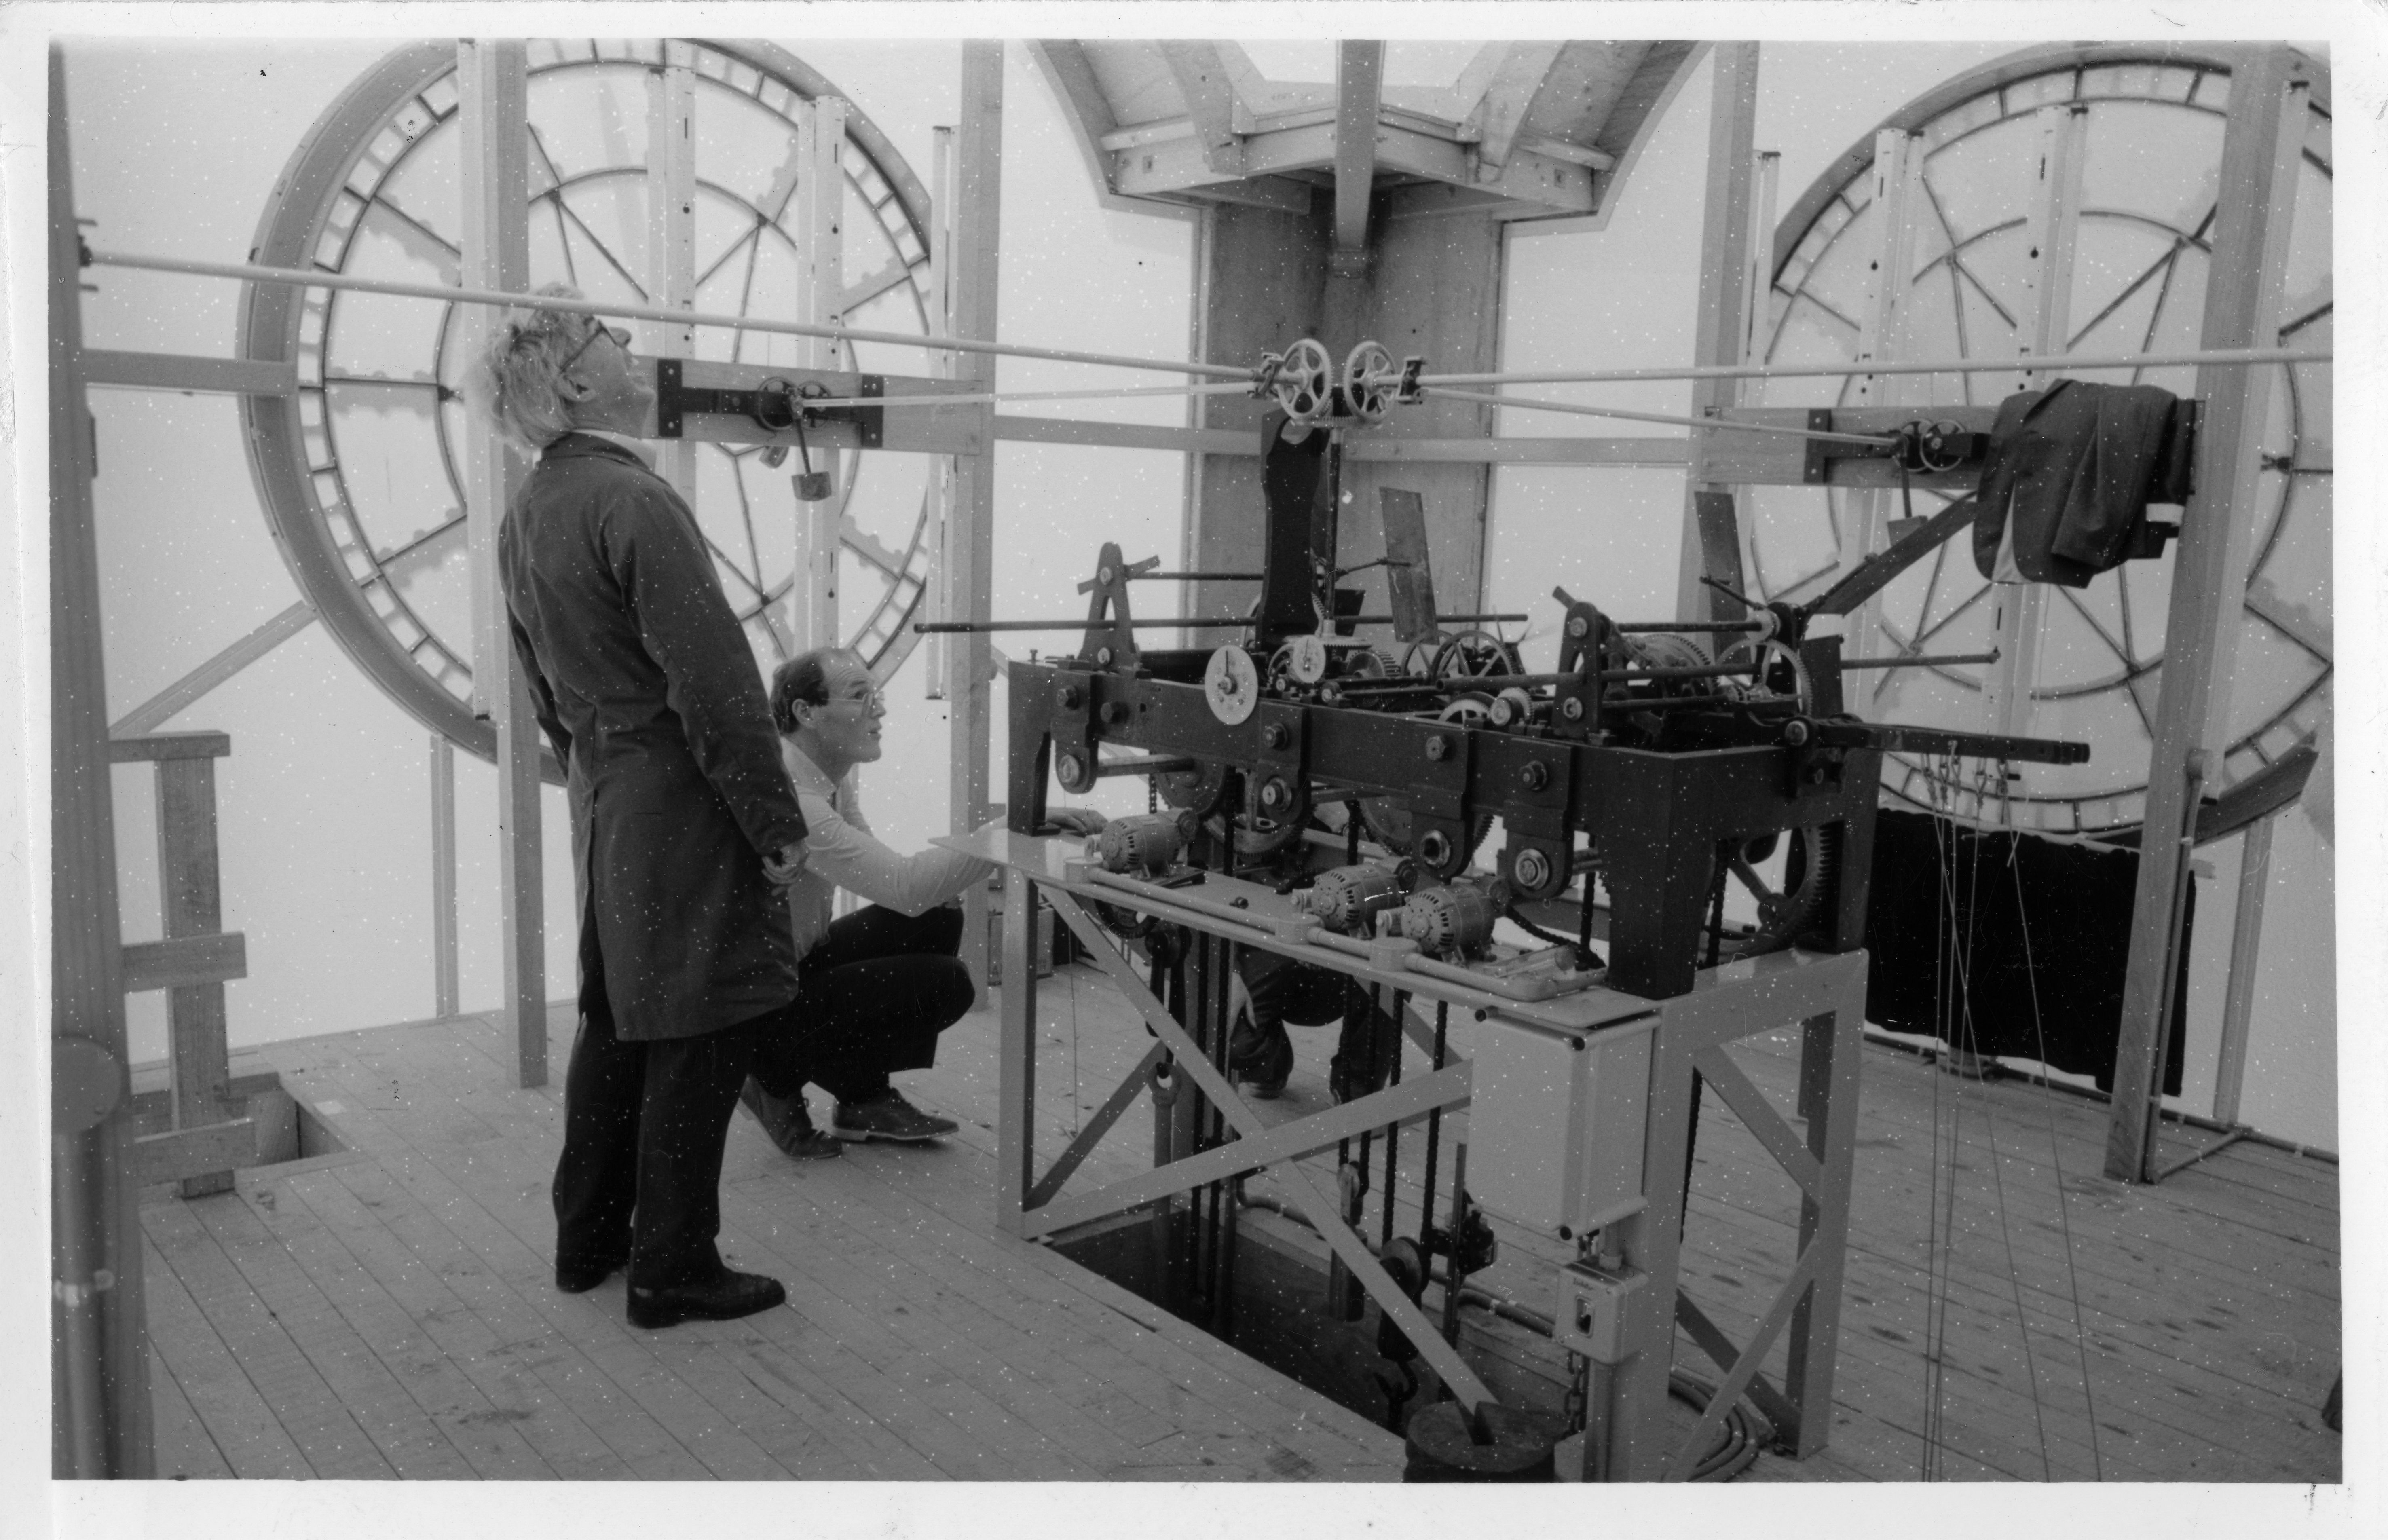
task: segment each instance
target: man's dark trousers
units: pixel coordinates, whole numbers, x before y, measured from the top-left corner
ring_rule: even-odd
[[[581,1019],[566,1075],[565,1142],[553,1179],[558,1269],[599,1271],[628,1257],[629,1286],[645,1289],[706,1281],[723,1269],[715,1241],[719,1229],[718,1184],[729,1125],[760,1037],[775,1025],[784,1030],[782,1012],[774,1012],[707,1035],[641,1042],[619,1040],[601,990],[583,993]]]

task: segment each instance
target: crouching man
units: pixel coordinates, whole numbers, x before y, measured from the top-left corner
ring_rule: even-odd
[[[834,1156],[842,1140],[926,1141],[956,1131],[957,1122],[913,1106],[891,1083],[890,1075],[933,1064],[939,1035],[974,1004],[974,989],[958,955],[963,924],[957,896],[997,870],[988,862],[939,847],[901,856],[873,836],[858,805],[850,770],[881,758],[884,701],[859,657],[845,649],[817,649],[779,667],[769,700],[784,763],[807,830],[807,863],[787,894],[801,985],[793,1029],[775,1036],[759,1052],[743,1099],[783,1152],[800,1159]],[[1063,831],[1083,835],[1099,832],[1104,817],[1089,809],[1056,809],[1049,819]],[[836,1099],[830,1128],[815,1128],[802,1092],[810,1082]],[[832,920],[833,894],[842,887],[869,901],[869,907]]]

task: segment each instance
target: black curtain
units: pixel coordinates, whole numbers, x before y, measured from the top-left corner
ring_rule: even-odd
[[[1945,1039],[1977,1052],[2038,1060],[2070,1073],[2093,1075],[2102,1090],[2112,1087],[2130,936],[2138,853],[2012,832],[1978,830],[1937,817],[1884,809],[1878,815],[1873,853],[1866,943],[1871,952],[1867,1014],[1880,1027]],[[2191,878],[2186,897],[2163,1088],[2179,1094],[2184,1056],[2188,953],[2196,891]]]

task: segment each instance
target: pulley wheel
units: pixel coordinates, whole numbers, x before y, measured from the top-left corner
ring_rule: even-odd
[[[1347,410],[1366,423],[1377,423],[1388,415],[1392,399],[1389,388],[1396,374],[1394,362],[1387,350],[1378,341],[1366,340],[1353,348],[1344,362],[1341,383]]]

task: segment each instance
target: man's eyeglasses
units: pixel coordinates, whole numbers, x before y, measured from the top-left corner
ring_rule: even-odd
[[[853,705],[862,707],[866,712],[884,709],[884,694],[878,687],[865,684],[859,690],[836,696],[825,704],[837,705]]]
[[[601,337],[608,337],[628,353],[633,339],[632,335],[627,328],[601,324],[591,329],[590,333],[558,368],[558,375],[567,373],[588,349]]]

